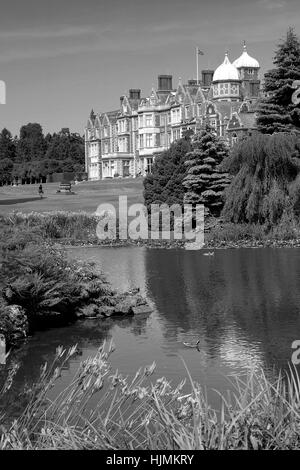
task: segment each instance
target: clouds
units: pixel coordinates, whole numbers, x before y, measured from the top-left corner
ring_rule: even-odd
[[[285,0],[259,0],[259,4],[266,9],[271,10],[275,10],[282,9],[286,7],[287,7],[287,1]]]
[[[69,5],[69,9],[60,9],[54,0],[54,8],[36,11],[37,5],[30,0],[35,9],[31,26],[16,17],[14,25],[8,30],[5,22],[0,30],[1,49],[0,62],[7,62],[34,59],[52,58],[70,55],[111,53],[115,54],[136,53],[154,54],[158,50],[167,50],[171,48],[186,47],[201,43],[202,47],[219,46],[223,49],[234,43],[240,43],[244,38],[251,42],[274,41],[274,34],[280,37],[289,24],[300,25],[300,18],[296,13],[299,9],[297,0],[258,0],[254,2],[242,2],[234,0],[204,2],[197,0],[186,0],[186,3],[178,0],[166,0],[162,2],[135,0],[112,1],[106,4],[102,1],[72,2],[65,0],[62,4]],[[159,3],[160,9],[155,8]]]

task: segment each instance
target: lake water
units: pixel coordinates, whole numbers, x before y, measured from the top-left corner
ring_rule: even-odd
[[[55,393],[67,384],[81,360],[94,354],[105,339],[113,339],[116,349],[111,358],[112,367],[125,375],[133,376],[139,367],[148,365],[155,361],[157,366],[153,379],[165,376],[176,384],[187,375],[181,357],[184,359],[193,378],[207,389],[211,403],[217,407],[220,400],[213,389],[223,392],[231,387],[230,378],[232,374],[243,373],[249,369],[262,367],[268,374],[273,375],[280,369],[286,369],[292,354],[291,343],[300,337],[300,249],[282,248],[215,250],[214,256],[204,256],[202,251],[166,250],[134,247],[114,248],[72,248],[67,250],[70,257],[94,261],[106,274],[108,279],[117,290],[126,290],[137,286],[153,305],[153,314],[121,320],[85,320],[64,328],[55,328],[42,332],[38,332],[19,350],[12,355],[11,361],[19,361],[21,365],[16,377],[15,390],[22,389],[25,381],[30,383],[37,378],[40,366],[46,361],[51,363],[58,345],[68,347],[77,343],[82,355],[71,360],[61,379],[52,393]],[[183,342],[195,342],[199,339],[199,350],[184,346]]]

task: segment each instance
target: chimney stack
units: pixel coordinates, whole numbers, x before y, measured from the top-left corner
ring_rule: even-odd
[[[141,89],[130,89],[129,92],[129,99],[136,100],[140,100],[141,96]]]
[[[172,75],[159,75],[158,78],[158,91],[163,92],[169,92],[173,89],[172,86]]]
[[[214,70],[202,70],[202,86],[205,87],[210,87],[213,78]]]

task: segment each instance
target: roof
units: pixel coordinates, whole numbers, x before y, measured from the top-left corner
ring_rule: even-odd
[[[237,69],[230,61],[228,57],[228,54],[226,52],[225,57],[223,62],[215,71],[213,77],[213,82],[217,81],[230,80],[235,80],[233,81],[239,80],[239,74]]]
[[[244,67],[251,68],[259,68],[260,66],[258,61],[252,57],[247,53],[246,45],[244,44],[243,48],[243,52],[241,56],[234,61],[233,64],[236,68],[240,68]]]

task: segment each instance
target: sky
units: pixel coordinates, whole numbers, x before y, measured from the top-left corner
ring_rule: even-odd
[[[259,61],[261,66],[261,75],[272,66],[273,52],[289,26],[295,27],[296,33],[300,36],[300,0],[106,0],[8,0],[0,0],[0,79],[6,83],[6,104],[0,104],[0,129],[7,127],[15,136],[23,123],[36,122],[41,124],[45,133],[57,131],[64,127],[69,127],[71,131],[83,133],[90,111],[101,112],[118,109],[120,96],[128,92],[129,88],[141,88],[143,97],[149,95],[152,86],[156,87],[158,74],[173,74],[173,86],[177,85],[180,77],[183,82],[196,77],[195,47],[199,47],[205,54],[199,57],[199,69],[215,68],[223,62],[225,50],[229,50],[229,57],[232,62],[241,54],[243,41],[246,41],[248,53]]]

